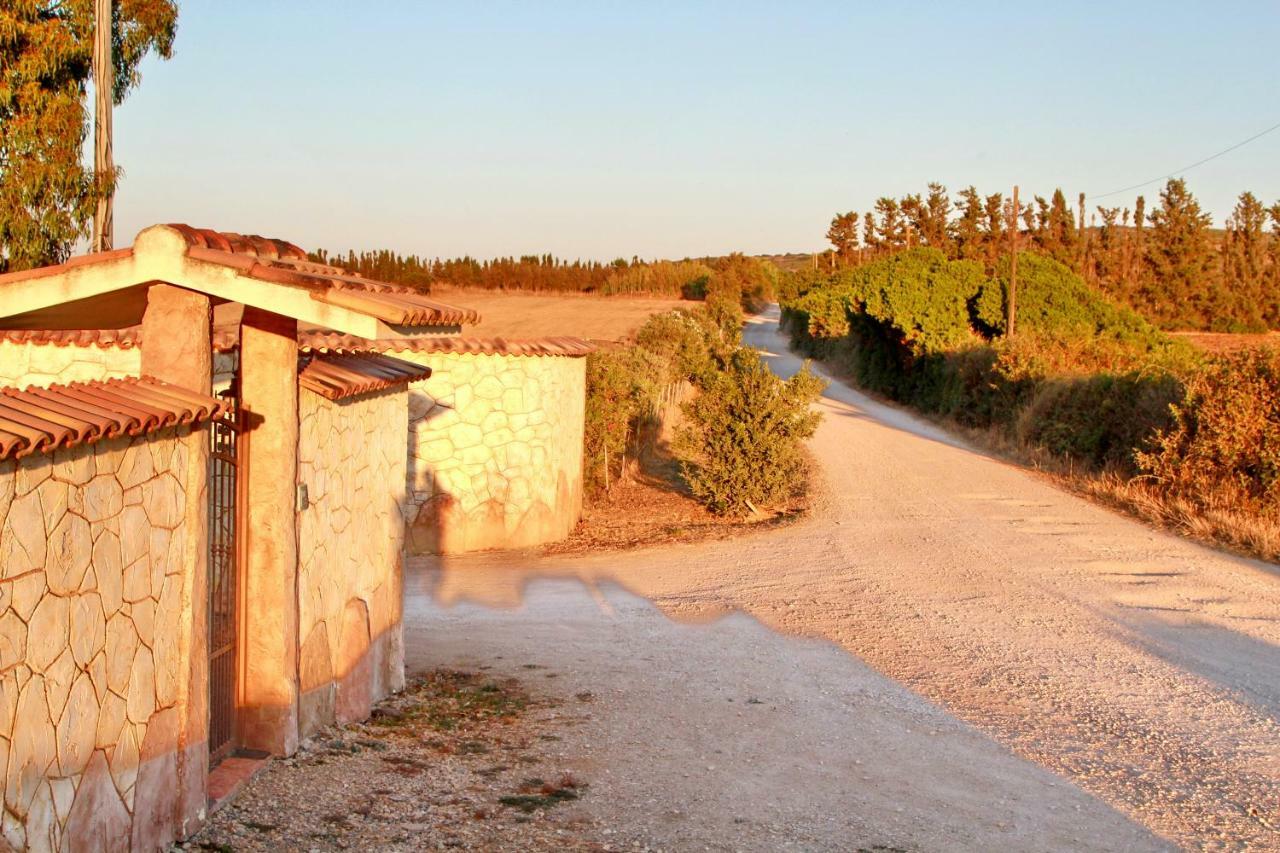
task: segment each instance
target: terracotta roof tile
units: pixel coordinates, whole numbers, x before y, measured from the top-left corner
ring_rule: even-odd
[[[306,290],[312,299],[359,312],[393,325],[418,326],[456,326],[479,323],[480,317],[477,311],[440,302],[415,289],[366,278],[337,266],[310,261],[302,248],[285,240],[213,230],[176,223],[156,227],[176,234],[185,245],[185,255],[189,259],[232,269],[239,275],[265,282]],[[0,276],[0,285],[31,279],[61,275],[73,268],[120,260],[132,256],[136,250],[129,248],[75,257],[60,264]],[[153,229],[144,229],[140,237]]]
[[[432,373],[429,367],[378,354],[320,354],[306,357],[304,365],[299,374],[300,385],[330,400],[339,400],[428,378]]]
[[[70,346],[129,349],[140,345],[141,337],[141,326],[134,326],[121,329],[47,330],[0,330],[0,341],[41,345],[51,345],[61,347]]]
[[[224,412],[223,402],[153,379],[135,378],[57,385],[46,388],[0,388],[0,459],[17,458],[120,436],[137,436],[175,425],[205,422]]]
[[[187,257],[234,268],[243,275],[265,281],[309,290],[313,299],[366,313],[390,324],[412,326],[477,324],[481,318],[476,311],[439,302],[414,289],[362,277],[340,267],[310,261],[300,247],[282,240],[203,229],[181,224],[170,224],[187,241]]]
[[[176,223],[167,226],[178,231],[187,242],[189,249],[194,247],[214,249],[230,253],[248,255],[260,258],[287,258],[306,261],[308,256],[305,251],[296,245],[284,240],[261,237],[257,235],[243,235],[232,232],[222,232]]]
[[[299,337],[299,348],[305,351],[328,352],[408,352],[431,353],[469,353],[476,354],[579,357],[587,355],[596,348],[593,344],[577,337],[547,337],[535,339],[513,340],[498,338],[443,337],[435,338],[406,338],[374,341],[334,332],[300,332]]]

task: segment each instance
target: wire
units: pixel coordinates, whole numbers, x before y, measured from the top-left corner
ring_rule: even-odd
[[[1100,194],[1086,196],[1091,200],[1103,198],[1114,195],[1131,191],[1179,175],[1233,151],[1280,128],[1280,124],[1276,124],[1256,134],[1217,153],[1163,176],[1159,177],[1130,186]]]

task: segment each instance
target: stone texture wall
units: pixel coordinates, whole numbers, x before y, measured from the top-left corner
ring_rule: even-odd
[[[58,345],[0,340],[0,386],[26,387],[31,386],[47,387],[56,383],[103,380],[111,378],[135,377],[141,375],[141,350],[137,347],[101,347],[93,345]]]
[[[0,777],[4,778],[3,840],[16,849],[157,849],[193,829],[203,818],[207,747],[202,714],[188,714],[190,681],[204,676],[204,661],[192,659],[190,531],[203,520],[203,482],[191,447],[205,436],[184,429],[0,463]]]
[[[555,356],[397,352],[393,356],[431,366],[434,375],[410,387],[408,495],[404,511],[411,551],[446,553],[529,546],[561,539],[570,533],[582,513],[585,358]]]
[[[298,516],[300,679],[299,735],[304,738],[325,724],[363,719],[370,713],[372,702],[403,686],[402,595],[403,526],[401,512],[406,478],[407,392],[402,388],[333,402],[303,389],[299,396],[299,482],[307,487],[309,504]]]

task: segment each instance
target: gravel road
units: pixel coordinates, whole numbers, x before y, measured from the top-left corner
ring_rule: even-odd
[[[790,528],[723,542],[557,558],[507,553],[414,562],[406,580],[406,645],[410,668],[488,665],[517,675],[544,672],[556,690],[593,694],[592,714],[559,744],[565,759],[592,787],[574,807],[613,832],[618,841],[676,850],[872,849],[1027,850],[1280,849],[1280,567],[1227,555],[1151,529],[1057,489],[1023,469],[995,460],[932,426],[834,382],[819,405],[826,418],[811,444],[821,466],[824,496],[810,519]],[[776,312],[749,324],[746,338],[781,375],[798,369],[777,331]]]

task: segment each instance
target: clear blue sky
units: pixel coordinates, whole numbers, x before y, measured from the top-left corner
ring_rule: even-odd
[[[145,63],[143,84],[116,113],[116,158],[126,173],[116,206],[117,245],[154,221],[177,221],[289,238],[309,248],[388,248],[434,256],[540,253],[597,259],[808,250],[821,247],[826,225],[836,210],[865,210],[878,196],[920,191],[929,180],[992,192],[1020,183],[1024,193],[1101,193],[1170,172],[1280,122],[1280,3],[1155,2],[1047,4],[1035,3],[572,3],[278,2],[274,0],[183,0],[174,59]],[[1279,131],[1186,176],[1219,225],[1239,191],[1250,188],[1270,204],[1280,198]],[[1107,201],[1131,205],[1132,194]]]

